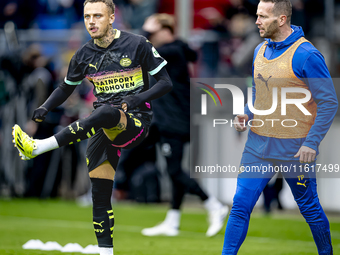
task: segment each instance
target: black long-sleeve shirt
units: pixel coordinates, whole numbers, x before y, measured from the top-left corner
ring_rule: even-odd
[[[189,135],[190,131],[190,77],[188,67],[188,62],[195,62],[197,59],[197,53],[193,50],[185,43],[179,40],[175,40],[174,42],[163,45],[157,48],[157,50],[162,57],[168,62],[166,69],[172,81],[173,85],[172,91],[160,98],[153,101],[154,122],[162,133],[185,135]]]

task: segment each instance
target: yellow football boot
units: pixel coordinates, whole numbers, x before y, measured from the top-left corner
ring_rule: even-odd
[[[18,148],[19,153],[19,157],[20,156],[22,160],[28,160],[37,157],[32,155],[33,150],[37,148],[36,142],[35,142],[33,138],[29,137],[19,126],[20,125],[15,124],[13,128],[12,134],[14,139],[13,138],[14,147]]]

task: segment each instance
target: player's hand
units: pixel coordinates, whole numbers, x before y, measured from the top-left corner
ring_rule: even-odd
[[[47,109],[43,107],[40,107],[36,109],[33,114],[32,120],[36,122],[37,123],[39,123],[45,120],[46,114],[47,116],[48,111]]]
[[[234,127],[237,131],[242,132],[246,131],[247,129],[247,128],[246,124],[249,118],[247,114],[243,114],[241,115],[237,115],[234,120]]]
[[[122,103],[121,106],[125,113],[127,110],[127,104],[126,103]]]
[[[316,156],[316,152],[315,150],[310,148],[306,146],[301,146],[298,152],[297,153],[294,157],[295,158],[299,157],[300,164],[301,163],[310,163],[314,161]]]
[[[121,106],[124,111],[125,112],[129,110],[135,109],[137,107],[142,103],[138,96],[128,96],[123,99],[121,103]]]

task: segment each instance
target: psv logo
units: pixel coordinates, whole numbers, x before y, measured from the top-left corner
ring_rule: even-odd
[[[124,67],[126,67],[130,66],[132,62],[131,59],[130,60],[127,56],[123,56],[123,57],[120,61],[120,65]]]

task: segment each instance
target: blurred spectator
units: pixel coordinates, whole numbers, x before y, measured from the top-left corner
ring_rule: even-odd
[[[117,0],[119,1],[115,1],[119,10],[120,10],[123,21],[126,28],[126,29],[133,30],[140,30],[144,22],[147,17],[153,14],[157,11],[157,1],[155,0]]]
[[[220,50],[220,43],[221,39],[227,35],[226,33],[227,31],[225,27],[225,14],[231,6],[230,1],[220,0],[209,1],[201,0],[194,0],[194,21],[193,23],[194,29],[201,29],[203,42],[201,46],[201,61],[202,59],[201,67],[199,73],[199,77],[211,78],[219,76]]]
[[[32,0],[28,1],[24,0],[0,0],[0,11],[1,9],[0,18],[0,28],[3,28],[5,23],[8,21],[13,21],[18,29],[25,29],[29,28],[32,22],[36,16],[38,8],[37,8],[39,0]]]
[[[174,30],[175,26],[173,17],[167,14],[155,14],[148,18],[143,26],[143,30],[147,32],[149,40],[153,43],[159,53],[168,63],[166,67],[173,84],[173,90],[162,97],[157,99],[152,102],[153,110],[154,114],[153,127],[150,131],[150,137],[157,137],[154,132],[159,132],[159,136],[162,154],[165,156],[167,164],[167,171],[170,177],[172,185],[172,190],[171,209],[168,210],[165,220],[160,224],[154,227],[141,230],[142,234],[148,236],[162,235],[173,236],[178,235],[181,215],[180,209],[185,193],[190,193],[199,197],[203,203],[209,214],[209,228],[207,232],[207,236],[211,236],[216,235],[223,226],[229,209],[221,204],[216,198],[210,197],[205,193],[194,179],[191,179],[187,173],[183,171],[182,166],[183,149],[185,144],[189,142],[190,138],[190,79],[188,67],[188,63],[196,61],[198,55],[187,44],[177,39],[174,35]],[[149,148],[150,144],[144,144],[145,148]],[[144,151],[143,146],[139,151]],[[142,160],[145,158],[138,156]],[[124,166],[124,160],[121,165]]]
[[[296,24],[302,26],[307,38],[311,36],[324,36],[325,32],[324,23],[323,23],[325,15],[325,0],[306,0],[298,1],[295,0],[292,2],[293,6],[292,24]],[[297,15],[302,15],[306,18],[303,20]],[[294,16],[293,17],[294,13],[299,14]]]
[[[199,71],[198,75],[202,77],[210,78],[219,76],[219,67],[220,57],[219,42],[227,33],[224,22],[225,20],[225,14],[231,6],[231,2],[224,0],[193,0],[193,27],[196,31],[191,39],[197,44],[198,43],[201,51]],[[173,15],[175,11],[175,0],[161,0],[159,6],[159,11]]]
[[[0,113],[2,119],[6,119],[1,129],[3,138],[0,155],[3,166],[4,176],[8,183],[14,187],[13,192],[23,195],[24,191],[23,175],[24,165],[20,164],[16,161],[10,161],[5,159],[11,158],[16,152],[11,143],[11,137],[2,133],[7,134],[11,132],[11,126],[15,123],[26,124],[32,109],[47,95],[48,90],[53,84],[53,77],[51,73],[46,67],[49,61],[46,57],[41,54],[40,50],[40,46],[36,44],[32,44],[25,50],[21,54],[20,51],[9,52],[0,59],[1,75],[4,78],[5,90],[8,96],[5,104]],[[28,125],[29,132],[32,134],[36,132],[37,126]],[[19,170],[19,174],[17,177],[14,169]]]
[[[262,40],[258,34],[257,29],[258,28],[254,25],[255,21],[253,17],[242,11],[242,12],[233,14],[227,24],[229,38],[224,40],[220,43],[221,51],[221,57],[222,61],[221,65],[223,66],[222,72],[223,76],[234,77],[232,76],[245,77],[251,75],[252,71],[252,66],[253,50]]]
[[[23,125],[29,135],[37,139],[53,135],[63,118],[63,124],[67,125],[73,121],[73,118],[78,118],[79,114],[84,115],[88,115],[90,111],[84,105],[82,98],[87,98],[87,95],[90,91],[89,86],[83,86],[79,93],[75,93],[70,101],[65,105],[67,110],[67,104],[76,104],[80,107],[73,107],[79,111],[66,111],[67,117],[62,118],[64,111],[62,107],[56,109],[49,114],[44,122],[38,125],[34,122],[30,120],[33,110],[42,104],[50,93],[54,90],[55,80],[55,74],[51,72],[50,63],[50,59],[45,56],[41,53],[41,45],[36,44],[32,44],[21,53],[20,51],[10,52],[0,58],[0,84],[2,84],[2,106],[0,112],[0,120],[6,119],[6,122],[1,122],[0,137],[0,161],[3,162],[1,169],[3,180],[8,183],[12,191],[12,194],[38,197],[55,196],[60,195],[59,191],[62,175],[62,170],[66,168],[70,174],[71,186],[75,179],[79,155],[79,145],[65,148],[63,158],[67,158],[67,154],[71,160],[61,162],[61,155],[57,153],[47,153],[36,158],[26,164],[22,164],[19,160],[10,161],[5,159],[12,158],[12,155],[17,153],[11,142],[10,136],[4,134],[11,133],[11,127],[16,123]],[[66,76],[63,72],[62,79]]]

